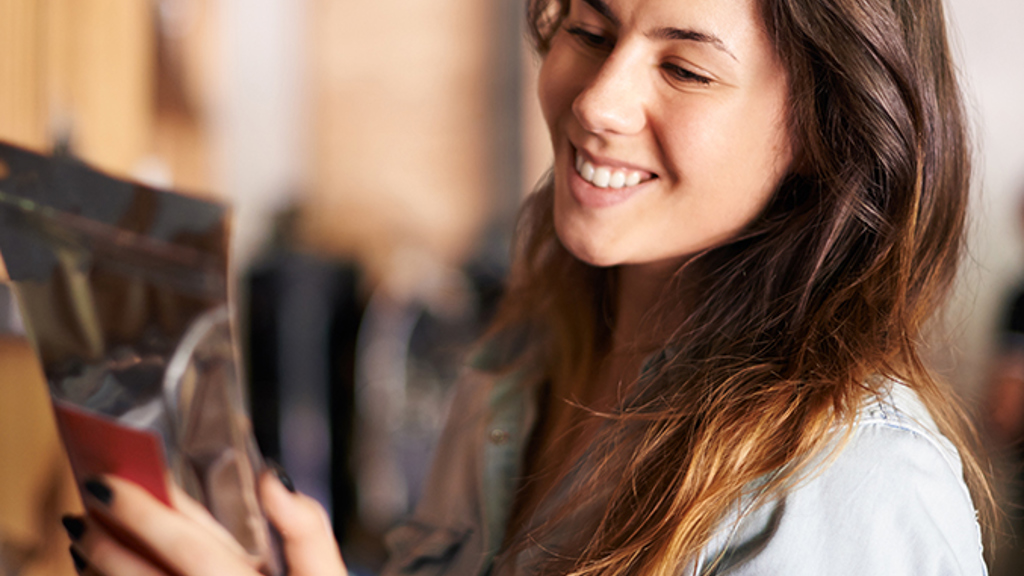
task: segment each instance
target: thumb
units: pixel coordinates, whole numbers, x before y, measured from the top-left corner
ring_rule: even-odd
[[[348,576],[326,513],[318,502],[307,496],[289,491],[275,473],[269,472],[262,475],[260,487],[264,508],[270,521],[282,535],[285,558],[292,576]],[[285,480],[290,487],[290,480]]]

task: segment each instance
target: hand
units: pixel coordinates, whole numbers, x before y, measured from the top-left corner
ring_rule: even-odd
[[[86,484],[86,504],[89,514],[83,519],[71,518],[64,520],[73,541],[72,552],[80,572],[93,572],[111,576],[166,576],[170,574],[186,576],[255,576],[259,574],[237,543],[203,508],[179,491],[172,493],[173,508],[169,508],[131,482],[112,476],[106,476]],[[286,560],[291,576],[348,576],[345,569],[326,514],[317,502],[306,496],[289,492],[273,474],[267,473],[260,479],[260,489],[264,508],[270,520],[282,535]],[[150,552],[141,554],[139,547],[124,545],[125,538],[135,540]],[[125,534],[120,538],[113,537],[107,526]]]

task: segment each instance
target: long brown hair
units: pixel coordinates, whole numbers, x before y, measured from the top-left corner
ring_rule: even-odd
[[[963,106],[947,42],[941,0],[760,0],[764,24],[790,77],[790,122],[799,158],[761,216],[733,241],[692,258],[676,275],[653,317],[673,322],[666,357],[643,373],[635,400],[612,415],[598,435],[596,454],[575,496],[535,534],[554,529],[590,494],[607,494],[607,506],[569,556],[553,556],[547,568],[581,574],[674,573],[699,555],[724,515],[760,478],[762,495],[785,490],[804,466],[834,445],[834,429],[850,430],[860,404],[878,382],[894,378],[916,390],[944,433],[960,449],[966,480],[984,520],[992,515],[992,496],[972,444],[973,431],[952,393],[928,372],[917,351],[923,327],[949,291],[963,250],[970,163]],[[558,242],[553,224],[550,180],[526,201],[510,288],[493,331],[527,325],[543,339],[541,362],[549,379],[587,378],[610,337],[606,303],[614,300],[614,273],[580,263]],[[544,54],[567,11],[567,0],[528,0],[529,23],[539,53]]]

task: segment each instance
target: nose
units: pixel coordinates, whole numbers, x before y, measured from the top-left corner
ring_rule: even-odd
[[[593,133],[634,134],[642,130],[646,122],[646,115],[642,80],[640,72],[641,66],[627,56],[612,53],[602,64],[573,101],[572,111],[584,129]]]

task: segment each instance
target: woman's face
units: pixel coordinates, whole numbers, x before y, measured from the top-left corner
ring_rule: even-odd
[[[579,259],[597,266],[624,264],[676,264],[689,255],[729,240],[760,213],[790,166],[793,154],[787,123],[788,77],[768,38],[754,0],[571,0],[569,13],[554,37],[540,73],[540,99],[554,146],[554,219],[559,240]]]

